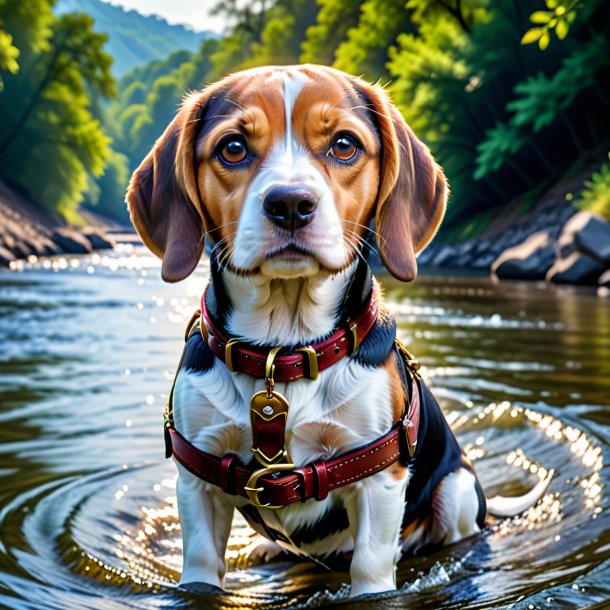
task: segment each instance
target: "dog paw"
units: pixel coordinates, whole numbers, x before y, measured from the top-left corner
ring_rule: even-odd
[[[182,590],[189,593],[206,594],[213,594],[217,595],[226,593],[222,588],[208,583],[200,582],[190,582],[188,583],[182,583],[178,585],[178,589]]]

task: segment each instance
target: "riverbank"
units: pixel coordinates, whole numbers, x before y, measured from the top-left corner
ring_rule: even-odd
[[[528,213],[519,215],[519,201],[512,210],[494,220],[485,232],[478,237],[454,244],[445,244],[437,240],[420,255],[418,262],[421,268],[447,269],[456,272],[488,274],[497,279],[545,281],[556,284],[571,284],[597,287],[599,296],[610,296],[610,223],[600,216],[574,206],[584,182],[591,176],[594,165],[585,168],[569,180],[563,180],[543,194]]]
[[[116,245],[111,233],[118,231],[132,231],[130,227],[123,226],[108,219],[86,211],[81,214],[86,225],[78,227],[70,226],[58,215],[54,215],[43,210],[26,196],[18,193],[0,181],[0,267],[10,267],[15,265],[18,260],[34,260],[40,257],[62,254],[87,254],[96,250],[111,249]]]

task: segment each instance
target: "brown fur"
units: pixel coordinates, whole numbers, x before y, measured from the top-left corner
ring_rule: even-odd
[[[378,246],[383,263],[396,278],[411,281],[418,271],[414,255],[429,242],[439,225],[445,209],[447,187],[443,173],[426,148],[414,135],[381,88],[330,68],[309,65],[296,67],[255,69],[232,75],[187,98],[177,115],[132,177],[127,196],[133,222],[147,246],[163,259],[162,276],[166,281],[177,281],[189,275],[198,263],[204,244],[204,230],[213,231],[215,240],[225,239],[230,248],[247,188],[265,157],[284,132],[285,122],[280,74],[282,70],[298,70],[310,78],[298,97],[293,112],[293,126],[296,137],[309,151],[331,185],[339,214],[344,220],[344,233],[353,253],[371,217],[375,214]],[[230,133],[243,133],[256,157],[247,167],[238,171],[224,167],[212,154],[219,141]],[[359,137],[365,150],[351,167],[329,163],[325,155],[331,136],[346,129]],[[206,104],[217,97],[228,99],[231,110],[221,117],[206,115]],[[201,134],[207,122],[214,123],[204,139]],[[373,125],[378,125],[379,138]]]

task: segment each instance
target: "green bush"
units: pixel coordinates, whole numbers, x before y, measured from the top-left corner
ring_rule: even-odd
[[[581,193],[575,204],[578,208],[598,214],[610,221],[610,152],[608,161],[603,164],[599,171],[593,173],[590,180],[584,182],[585,188]]]

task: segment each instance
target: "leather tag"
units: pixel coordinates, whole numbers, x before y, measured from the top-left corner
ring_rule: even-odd
[[[289,406],[286,398],[277,392],[271,391],[268,396],[268,391],[264,390],[253,394],[250,405],[251,425],[253,440],[252,452],[258,461],[264,466],[279,462],[285,457],[285,430]]]

